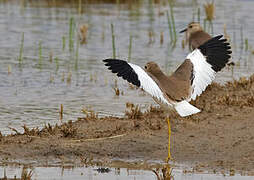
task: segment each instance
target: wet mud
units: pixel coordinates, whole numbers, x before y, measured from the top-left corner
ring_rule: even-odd
[[[115,117],[105,117],[99,118],[95,112],[84,109],[85,115],[74,122],[70,121],[61,125],[45,125],[43,129],[36,128],[30,129],[23,125],[24,132],[20,132],[14,129],[12,135],[4,135],[0,134],[0,152],[1,164],[7,164],[14,163],[40,165],[50,165],[58,163],[85,164],[96,162],[102,165],[112,165],[118,160],[122,160],[132,162],[164,161],[167,156],[168,146],[168,129],[166,117],[170,117],[172,130],[171,139],[171,151],[173,159],[170,163],[185,164],[197,169],[230,170],[247,171],[251,173],[254,167],[254,74],[248,78],[241,78],[237,81],[229,82],[224,85],[220,85],[215,83],[208,87],[206,91],[192,103],[203,111],[200,113],[186,118],[182,118],[174,112],[165,110],[158,107],[151,107],[145,112],[140,111],[139,106],[128,103],[126,105],[126,116],[121,118]]]

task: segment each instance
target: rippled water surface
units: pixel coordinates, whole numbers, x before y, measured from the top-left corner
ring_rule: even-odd
[[[102,180],[100,179],[107,180],[156,180],[157,177],[154,172],[147,170],[140,170],[121,168],[107,168],[93,167],[83,168],[85,167],[79,168],[71,168],[49,167],[37,167],[32,169],[27,169],[26,168],[27,172],[32,172],[32,179],[42,180],[46,179],[59,180],[63,180],[74,179],[79,180],[83,179],[90,180]],[[248,175],[243,176],[239,174],[235,174],[233,177],[227,174],[221,175],[223,174],[219,174],[197,173],[184,173],[180,170],[175,169],[171,172],[174,179],[175,180],[215,180],[213,179],[220,180],[250,180],[254,178]],[[17,178],[21,177],[22,171],[22,167],[10,167],[0,167],[0,178],[3,178],[5,174],[8,178],[12,178],[16,177]]]
[[[141,1],[135,4],[124,3],[120,4],[83,2],[80,15],[78,5],[64,1],[13,1],[0,1],[0,35],[1,39],[0,46],[0,131],[5,134],[10,133],[9,126],[19,129],[24,123],[30,127],[42,126],[46,123],[59,123],[59,108],[62,103],[64,111],[63,121],[73,120],[82,115],[81,108],[90,107],[102,116],[111,114],[121,116],[124,112],[126,102],[132,102],[136,104],[141,104],[144,109],[154,103],[151,97],[146,95],[142,92],[131,88],[125,81],[118,79],[105,68],[101,60],[112,56],[111,22],[114,26],[117,58],[127,59],[130,35],[132,35],[132,43],[131,62],[143,66],[147,61],[152,60],[160,64],[163,70],[170,73],[181,63],[188,52],[188,48],[182,49],[181,44],[184,35],[177,34],[178,40],[174,49],[169,43],[169,33],[166,12],[169,8],[166,3],[150,3],[150,1]],[[226,30],[231,39],[233,50],[233,61],[238,62],[233,71],[226,69],[218,75],[217,81],[222,82],[251,74],[254,69],[251,51],[254,43],[254,16],[252,12],[254,5],[254,1],[246,0],[241,1],[233,0],[216,1],[215,18],[213,23],[214,35],[224,33],[224,23],[226,26]],[[201,20],[203,21],[205,14],[203,8],[204,1],[194,1],[180,0],[175,3],[174,12],[177,33],[181,30],[190,22],[197,18],[197,8],[201,7]],[[77,53],[76,32],[74,36],[74,52],[69,52],[69,24],[72,16],[75,23],[74,32],[78,31],[80,25],[84,24],[88,25],[87,43],[80,45]],[[18,59],[20,53],[21,41],[23,31],[24,37],[23,59],[20,63]],[[124,93],[118,97],[114,93],[115,79],[120,90]],[[149,43],[149,31],[153,36],[153,41]],[[163,32],[164,42],[160,44],[160,36]],[[63,48],[63,36],[65,40],[65,48]]]

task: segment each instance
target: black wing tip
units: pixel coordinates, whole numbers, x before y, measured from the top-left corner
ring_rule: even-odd
[[[113,73],[117,73],[115,74],[119,77],[121,77],[126,80],[130,83],[131,83],[139,87],[140,87],[140,82],[136,73],[132,68],[127,61],[118,59],[112,59],[108,58],[110,59],[105,59],[101,61],[105,62],[105,66],[108,66],[108,69]]]
[[[103,59],[102,61],[107,63],[108,62],[121,61],[125,61],[123,60],[110,58],[106,59]]]
[[[207,62],[212,65],[213,70],[216,72],[220,71],[221,69],[225,67],[231,57],[231,52],[232,54],[230,43],[225,38],[221,39],[223,36],[224,35],[219,35],[212,38],[200,46],[198,48],[205,57]]]

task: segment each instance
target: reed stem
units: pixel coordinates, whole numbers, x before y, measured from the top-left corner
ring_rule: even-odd
[[[80,15],[81,15],[82,9],[82,0],[79,0],[78,13]]]
[[[200,8],[198,8],[198,21],[200,24]]]
[[[246,37],[245,42],[245,51],[248,51],[249,47],[248,43],[248,39]]]
[[[240,30],[241,42],[241,48],[242,50],[244,45],[243,34],[243,30],[242,25]]]
[[[42,64],[42,58],[43,60],[42,55],[42,42],[40,39],[39,44],[39,68],[41,68]]]
[[[62,123],[63,115],[63,104],[60,105],[59,118]]]
[[[69,27],[69,50],[72,51],[73,49],[73,28],[74,18],[72,17],[70,18]]]
[[[170,20],[168,11],[166,12],[167,14],[167,19],[169,28],[170,40],[173,41],[173,34]]]
[[[113,59],[117,58],[116,57],[116,52],[115,45],[115,41],[114,28],[113,24],[111,22],[111,29],[112,39],[112,43],[113,55]]]
[[[130,35],[129,44],[128,58],[128,62],[132,61],[131,60],[131,56],[132,46],[132,35]]]
[[[65,36],[63,36],[62,39],[62,50],[64,51],[65,50],[66,40]]]
[[[75,70],[78,70],[78,66],[79,54],[79,49],[80,43],[78,38],[77,37],[76,44],[76,49],[75,58],[76,56],[75,61]]]
[[[207,20],[205,18],[204,20],[203,24],[204,22],[203,28],[204,26],[204,31],[206,31],[206,24]]]
[[[59,68],[59,61],[58,57],[55,57],[56,68],[56,72],[58,72]]]
[[[22,32],[21,40],[20,49],[19,55],[18,59],[20,64],[21,64],[23,60],[23,56],[24,42],[24,32]]]
[[[171,17],[172,25],[174,36],[174,42],[178,41],[177,40],[176,30],[175,25],[174,15],[173,6],[172,2],[170,2],[170,7]]]
[[[210,25],[211,32],[212,36],[214,34],[213,27],[213,22],[211,21],[209,21]]]

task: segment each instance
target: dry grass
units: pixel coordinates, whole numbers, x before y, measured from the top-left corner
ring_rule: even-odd
[[[174,180],[174,178],[172,174],[172,170],[174,170],[168,165],[170,164],[166,164],[165,166],[164,164],[164,167],[160,169],[158,167],[156,170],[152,170],[155,174],[157,178],[157,180]],[[161,170],[161,174],[160,172]]]
[[[140,109],[140,106],[139,105],[135,105],[131,103],[127,102],[126,104],[126,108],[125,115],[126,116],[130,119],[138,119],[142,118],[143,114]]]
[[[6,172],[4,169],[4,177],[2,178],[0,178],[0,180],[32,180],[33,172],[33,170],[28,171],[26,167],[23,167],[21,174],[21,177],[19,178],[16,177],[16,175],[14,175],[14,178],[8,178],[6,174]]]
[[[160,44],[162,45],[164,41],[164,35],[162,30],[160,33]]]
[[[63,104],[61,104],[60,107],[59,115],[60,117],[60,121],[62,121],[63,117]]]
[[[148,34],[149,40],[148,44],[151,44],[155,42],[155,33],[152,31],[148,31]]]
[[[206,20],[211,21],[214,19],[214,15],[215,9],[214,1],[210,2],[212,3],[206,3],[204,6],[206,14]]]
[[[23,167],[21,175],[21,180],[31,180],[32,179],[33,171],[33,170],[28,171],[27,168]]]
[[[11,65],[8,65],[8,74],[9,76],[12,72],[12,69]]]
[[[53,52],[51,50],[49,54],[49,60],[51,64],[53,61]]]
[[[120,91],[119,88],[116,87],[112,89],[114,90],[116,96],[119,96],[120,95]]]
[[[63,124],[60,128],[60,132],[62,133],[62,137],[66,137],[64,138],[68,137],[72,138],[76,136],[77,134],[77,128],[74,128],[72,121],[68,121],[68,122]]]
[[[84,118],[92,120],[93,118],[93,120],[97,120],[98,118],[98,113],[94,113],[96,112],[90,109],[91,108],[86,108],[84,107],[81,111],[87,116]]]
[[[69,70],[67,77],[67,84],[71,84],[72,74],[71,70],[70,72]]]
[[[87,43],[87,39],[88,25],[84,24],[85,25],[81,25],[80,28],[79,36],[82,44],[83,44]]]
[[[54,127],[52,126],[48,123],[48,125],[45,124],[43,129],[40,131],[41,133],[44,132],[51,135],[54,135],[56,131],[56,129],[59,129],[58,125],[56,124]]]
[[[217,97],[217,99],[216,99],[219,104],[228,105],[238,106],[242,107],[246,106],[250,107],[254,107],[254,75],[253,75],[248,78],[244,77],[242,77],[238,80],[235,80],[231,82],[227,82],[226,87],[226,88],[228,91],[228,93],[222,96]],[[249,93],[239,94],[235,93],[235,90],[239,90],[239,89],[247,90],[248,92]]]
[[[24,135],[37,136],[40,134],[40,131],[38,127],[29,129],[25,124],[21,127],[23,127],[24,133],[23,132]]]
[[[248,90],[254,90],[254,74],[252,75],[248,78],[244,77],[242,77],[238,80],[235,80],[231,82],[232,81],[228,82],[227,81],[226,87],[229,87],[227,88],[231,87],[235,89],[240,88],[242,88]]]
[[[217,102],[220,104],[226,105],[230,105],[243,107],[246,106],[250,107],[254,107],[254,98],[253,94],[252,96],[246,96],[246,98],[244,100],[238,96],[232,96],[228,94],[224,96],[222,96],[217,98]]]

